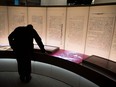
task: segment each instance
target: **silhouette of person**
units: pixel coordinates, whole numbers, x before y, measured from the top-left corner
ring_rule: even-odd
[[[16,55],[16,58],[18,66],[18,72],[20,76],[20,80],[24,82],[29,82],[31,79],[31,60],[33,57],[34,48],[33,41],[34,38],[40,48],[42,53],[46,53],[45,52],[44,46],[40,37],[37,33],[36,31],[31,24],[30,24],[26,26],[22,26],[18,27],[12,32],[11,33],[8,37],[9,43],[9,44],[13,50]]]

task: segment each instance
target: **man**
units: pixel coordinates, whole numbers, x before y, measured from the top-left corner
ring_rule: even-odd
[[[35,39],[35,40],[43,53],[45,53],[45,51],[44,46],[40,37],[37,33],[36,31],[30,23],[29,26],[28,24],[25,28],[24,26],[18,27],[8,36],[9,43],[15,54],[17,59],[18,67],[18,72],[20,76],[21,81],[25,82],[29,82],[31,79],[31,59],[33,56],[34,47],[33,43],[33,39]]]

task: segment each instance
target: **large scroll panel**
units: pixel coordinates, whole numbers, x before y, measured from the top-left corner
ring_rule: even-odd
[[[116,63],[116,10],[115,12],[116,8],[116,5],[112,7],[114,8],[113,11],[114,9],[115,19],[115,26],[113,38],[111,49],[110,55],[109,59],[115,61]]]
[[[64,42],[65,28],[66,13],[66,7],[48,7],[47,10],[47,44],[50,45],[57,46],[61,48],[64,48]]]
[[[77,52],[84,53],[85,44],[86,38],[87,26],[89,11],[89,7],[68,7],[67,10],[67,19],[66,34],[65,49],[68,50],[75,51]]]
[[[46,40],[46,8],[42,7],[28,7],[28,24],[32,24],[35,29],[38,33],[42,39],[42,40],[45,44]]]
[[[113,39],[112,44],[110,55],[109,59],[115,61],[116,63],[116,21],[115,23],[115,27]]]
[[[8,22],[7,18],[8,20],[7,15],[7,6],[0,6],[0,45],[8,44],[8,23],[7,20]]]
[[[27,7],[19,7],[13,6],[9,6],[8,9],[8,16],[9,20],[8,18],[9,26],[9,33],[13,31],[16,27],[20,26],[24,26],[27,25]]]
[[[105,58],[109,58],[109,57],[111,46],[112,39],[114,27],[115,17],[115,13],[114,13],[116,9],[115,6],[92,6],[94,7],[90,7],[90,15],[89,19],[88,32],[87,37],[86,48],[85,53],[89,55],[97,55]]]

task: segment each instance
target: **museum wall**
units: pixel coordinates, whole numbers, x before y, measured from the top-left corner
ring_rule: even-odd
[[[25,26],[28,24],[33,24],[33,25],[36,30],[40,35],[45,45],[49,45],[61,47],[59,48],[64,49],[80,53],[84,53],[88,55],[95,55],[103,57],[111,60],[116,61],[116,13],[115,8],[116,10],[116,5],[92,5],[90,6],[74,6],[70,7],[66,6],[55,7],[51,6],[52,7],[47,6],[39,7],[33,7],[13,6],[0,6],[0,45],[7,45],[8,43],[8,35],[18,26]]]

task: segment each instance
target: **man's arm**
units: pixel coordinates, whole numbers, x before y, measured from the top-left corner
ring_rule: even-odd
[[[34,38],[40,48],[42,53],[45,53],[44,45],[40,37],[34,29]]]

